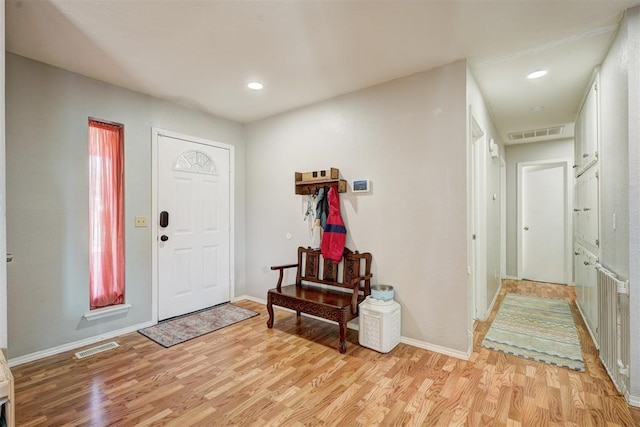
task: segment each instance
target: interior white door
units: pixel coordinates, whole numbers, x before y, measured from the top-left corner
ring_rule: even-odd
[[[565,161],[556,163],[546,163],[522,166],[521,173],[521,182],[519,186],[521,201],[520,224],[521,278],[553,283],[567,283],[567,231],[568,225],[567,206],[567,166]]]
[[[161,320],[206,308],[230,300],[230,150],[183,139],[159,135],[158,140],[158,237],[158,316]]]

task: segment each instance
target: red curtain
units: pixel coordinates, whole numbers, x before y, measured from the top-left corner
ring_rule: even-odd
[[[125,277],[124,262],[124,157],[123,130],[120,126],[89,120],[90,197],[90,305],[91,309],[124,303],[124,281]]]

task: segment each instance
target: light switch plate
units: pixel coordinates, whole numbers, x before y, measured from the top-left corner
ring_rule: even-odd
[[[136,216],[135,219],[135,227],[146,227],[148,226],[147,217],[145,216]]]

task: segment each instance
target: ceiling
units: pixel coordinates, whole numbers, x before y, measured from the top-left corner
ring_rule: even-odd
[[[569,132],[594,66],[601,63],[611,43],[624,10],[640,3],[640,1],[596,0],[543,0],[337,1],[95,0],[6,0],[6,47],[8,51],[127,88],[245,123],[397,78],[467,58],[505,143],[508,133],[566,124]],[[533,81],[524,78],[528,72],[543,68],[550,72],[545,78]],[[245,87],[252,79],[263,82],[266,88],[258,93]],[[544,107],[539,111],[530,111],[533,106]]]

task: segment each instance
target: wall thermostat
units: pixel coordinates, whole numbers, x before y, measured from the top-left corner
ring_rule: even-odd
[[[370,181],[368,180],[358,179],[360,180],[353,180],[352,185],[353,192],[369,192],[370,190]]]

